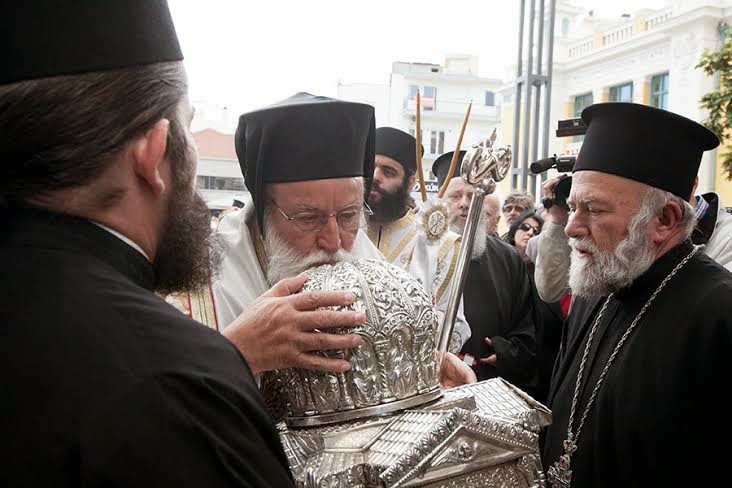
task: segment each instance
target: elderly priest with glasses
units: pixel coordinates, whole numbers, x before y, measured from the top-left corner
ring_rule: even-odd
[[[191,296],[209,295],[199,302],[212,309],[205,315],[240,349],[255,374],[282,368],[297,367],[335,373],[347,371],[352,366],[348,360],[324,357],[319,350],[347,349],[359,346],[362,338],[356,334],[327,333],[330,328],[361,325],[366,319],[364,314],[337,310],[355,301],[353,293],[323,292],[309,299],[293,297],[307,280],[306,271],[320,265],[358,258],[384,259],[363,232],[370,210],[364,202],[364,179],[373,175],[374,155],[374,110],[372,106],[303,93],[299,93],[283,101],[241,116],[235,137],[236,150],[250,196],[242,210],[225,216],[217,230],[225,248],[221,271],[213,276],[210,293],[195,293]],[[449,366],[444,371],[443,385],[473,382],[475,378],[454,355],[449,355]],[[289,299],[291,307],[274,309],[275,302]],[[256,301],[263,294],[272,300]],[[267,398],[267,388],[264,380],[262,387]],[[321,310],[332,306],[335,310]]]

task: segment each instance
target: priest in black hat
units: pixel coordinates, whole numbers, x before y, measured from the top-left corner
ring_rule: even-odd
[[[549,399],[554,421],[546,430],[542,456],[551,486],[696,486],[702,469],[706,486],[720,486],[728,483],[726,449],[711,448],[732,438],[732,425],[727,421],[721,396],[732,368],[732,274],[704,254],[690,239],[694,226],[694,209],[688,204],[703,153],[720,144],[716,136],[698,123],[668,111],[629,103],[591,105],[581,113],[588,129],[575,166],[568,204],[572,211],[565,230],[572,248],[569,282],[574,298],[555,369]]]
[[[255,375],[291,366],[330,372],[345,372],[351,364],[343,359],[326,358],[316,351],[354,348],[362,342],[358,334],[328,334],[328,328],[360,325],[366,318],[364,314],[321,310],[325,306],[338,307],[352,303],[354,295],[334,292],[303,297],[296,294],[307,280],[306,270],[317,266],[355,258],[384,259],[364,233],[370,211],[364,200],[366,176],[373,174],[374,152],[374,115],[372,106],[299,92],[287,99],[241,116],[235,136],[236,151],[250,196],[240,211],[227,215],[217,227],[217,238],[223,245],[223,260],[218,272],[212,275],[211,285],[191,291],[188,295],[206,324],[219,330],[239,348]],[[448,355],[449,367],[444,369],[443,384],[464,384],[474,381],[474,375],[453,355]],[[265,374],[262,378],[261,389],[275,417],[282,413]],[[292,295],[287,298],[294,300],[289,307],[274,308],[283,296]]]
[[[303,324],[312,308],[302,304],[292,310],[287,320],[280,319],[271,323],[263,320],[253,327],[238,317],[245,311],[244,319],[253,314],[264,317],[272,311],[251,305],[272,286],[283,279],[298,280],[290,291],[295,293],[305,281],[304,271],[321,264],[332,263],[353,257],[381,259],[380,253],[373,246],[364,232],[368,210],[364,203],[364,176],[373,173],[374,152],[374,110],[372,106],[303,93],[298,93],[278,103],[241,115],[235,137],[235,147],[250,196],[241,210],[222,220],[216,231],[225,248],[221,271],[213,277],[210,318],[216,322],[218,328],[240,348],[255,373],[293,366],[340,372],[350,367],[349,361],[327,358],[312,352],[318,349],[345,349],[357,346],[361,338],[354,334],[327,334],[327,323]],[[366,319],[359,314],[330,326],[356,325]]]
[[[536,381],[537,319],[531,285],[525,263],[514,248],[498,238],[487,234],[484,215],[481,211],[481,219],[477,228],[463,294],[465,314],[473,333],[460,352],[464,361],[474,369],[479,381],[500,376],[532,395],[536,394]],[[454,151],[437,157],[432,169],[441,188],[446,180],[448,185],[444,197],[448,205],[451,230],[462,235],[464,231],[473,191],[471,186],[460,177],[459,165],[455,165],[454,173],[448,174]],[[461,151],[458,161],[462,161],[465,151]]]
[[[438,311],[442,312],[446,310],[460,244],[460,236],[445,227],[442,232],[432,235],[419,230],[422,225],[419,216],[420,206],[416,205],[410,194],[415,185],[417,165],[416,138],[403,131],[390,127],[376,128],[376,147],[375,166],[368,201],[373,213],[369,220],[368,234],[370,239],[389,262],[404,268],[420,280],[428,294],[432,297]],[[456,353],[471,335],[470,327],[465,318],[461,300],[453,329],[452,350]],[[425,151],[420,146],[420,154]]]
[[[221,335],[185,317],[152,291],[171,292],[207,280],[212,246],[209,209],[193,188],[197,158],[188,127],[192,116],[181,52],[166,1],[89,0],[58,2],[28,0],[3,9],[0,24],[0,112],[0,320],[0,391],[0,431],[2,435],[0,486],[293,486],[287,461],[246,362],[234,346]]]

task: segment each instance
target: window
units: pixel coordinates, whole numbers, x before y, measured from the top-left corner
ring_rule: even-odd
[[[418,90],[418,85],[409,85],[409,90],[408,92],[409,100],[415,100],[416,98],[416,94]]]
[[[432,111],[436,110],[436,87],[426,86],[423,89],[423,95],[421,98],[421,106],[423,110],[428,111]]]
[[[633,98],[633,86],[632,82],[623,84],[610,87],[609,96],[609,102],[632,102]]]
[[[243,178],[219,177],[212,176],[198,175],[196,185],[198,189],[211,190],[221,190],[242,191],[246,189]]]
[[[569,26],[570,22],[568,18],[567,19],[566,17],[562,19],[561,24],[561,35],[565,37],[569,36]]]
[[[430,130],[430,154],[444,154],[444,131],[438,131]]]
[[[494,92],[490,91],[486,91],[485,94],[485,106],[491,106],[491,107],[495,105],[495,96]]]
[[[578,119],[581,115],[582,111],[593,103],[593,95],[592,92],[580,95],[574,97],[573,117]],[[579,142],[583,140],[584,136],[574,136],[572,140],[574,142]]]
[[[663,109],[667,109],[668,103],[668,73],[663,73],[652,77],[651,82],[651,87],[650,106]]]

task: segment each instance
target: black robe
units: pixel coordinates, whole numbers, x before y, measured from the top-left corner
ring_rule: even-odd
[[[234,346],[218,333],[189,319],[152,293],[152,265],[132,247],[105,230],[87,221],[33,210],[5,210],[0,212],[0,364],[3,375],[0,385],[0,486],[152,486],[157,487],[292,486],[292,480],[279,438],[261,400],[248,367]]]
[[[728,486],[730,481],[726,470],[732,431],[723,397],[732,372],[732,274],[699,251],[667,284],[630,335],[611,366],[590,411],[578,441],[571,465],[573,487],[702,486],[701,479],[710,480],[705,486]],[[688,240],[665,254],[629,287],[617,293],[602,317],[589,352],[573,432],[576,428],[599,376],[620,338],[661,282],[693,248]],[[549,405],[553,413],[553,423],[546,429],[543,450],[544,469],[548,469],[562,455],[562,443],[566,437],[570,408],[581,359],[591,327],[604,300],[575,297],[552,382]]]
[[[537,369],[538,378],[533,397],[540,402],[546,404],[553,370],[558,353],[565,319],[560,302],[544,302],[537,292],[534,277],[535,264],[529,261],[527,268],[531,279],[532,291],[536,305],[537,312],[539,317],[537,321]]]
[[[470,354],[477,359],[489,356],[489,351],[484,339],[490,337],[497,357],[496,365],[478,365],[474,368],[479,381],[499,376],[532,394],[536,386],[536,354],[537,318],[531,284],[525,264],[515,249],[497,238],[488,236],[486,253],[470,262],[463,295],[464,313],[473,333],[461,352]]]

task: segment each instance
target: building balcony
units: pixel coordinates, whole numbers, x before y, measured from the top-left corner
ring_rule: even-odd
[[[454,101],[442,101],[439,97],[432,104],[435,110],[430,110],[426,109],[427,106],[423,100],[422,104],[421,115],[421,120],[431,120],[442,119],[463,121],[468,107],[468,102],[462,101],[458,102]],[[478,122],[496,123],[500,122],[500,107],[496,106],[486,106],[474,100],[471,110],[470,116],[470,120],[474,122]],[[410,100],[405,97],[403,105],[402,115],[406,117],[416,117],[416,100]]]
[[[598,51],[624,43],[642,36],[648,35],[665,26],[673,19],[673,11],[670,7],[645,16],[640,15],[606,30],[597,32],[593,34],[569,43],[566,47],[566,61],[574,61],[590,55]]]

